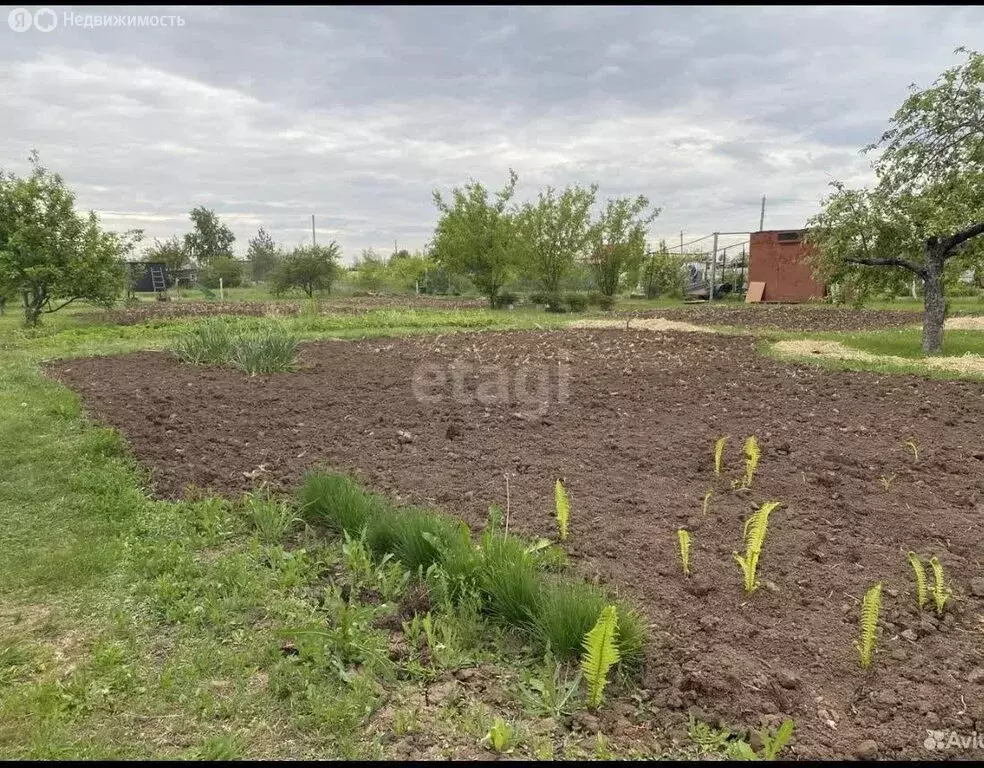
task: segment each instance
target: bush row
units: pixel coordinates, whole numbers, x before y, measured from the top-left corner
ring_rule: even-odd
[[[556,655],[572,659],[581,653],[584,636],[594,626],[603,608],[613,602],[603,589],[559,573],[557,564],[565,562],[563,551],[553,545],[533,544],[489,526],[476,543],[465,524],[428,509],[394,507],[383,497],[364,491],[347,476],[316,472],[307,476],[299,492],[299,504],[305,519],[354,538],[362,538],[375,557],[391,556],[412,572],[446,588],[451,599],[478,598],[487,617],[527,634],[542,649],[550,648]],[[641,663],[646,631],[641,617],[634,610],[619,606],[619,646],[625,664]]]

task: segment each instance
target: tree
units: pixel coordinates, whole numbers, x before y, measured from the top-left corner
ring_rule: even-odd
[[[592,245],[589,260],[598,290],[605,296],[614,297],[619,291],[623,276],[627,272],[638,273],[638,266],[645,256],[647,226],[661,213],[658,208],[648,213],[649,201],[644,195],[633,198],[617,198],[609,201],[591,232]]]
[[[546,293],[555,294],[559,292],[563,279],[572,269],[576,261],[582,257],[592,237],[590,221],[590,212],[595,200],[598,184],[593,184],[587,188],[576,186],[567,187],[558,197],[552,187],[539,194],[536,202],[524,205],[519,219],[523,242],[526,252],[526,265],[529,277],[537,282]]]
[[[244,263],[230,256],[223,255],[214,258],[199,270],[198,277],[198,282],[201,286],[214,289],[220,287],[220,281],[223,289],[239,287],[244,283]]]
[[[440,212],[431,249],[437,262],[451,273],[469,277],[481,293],[489,299],[490,306],[495,307],[498,292],[514,273],[518,262],[519,252],[514,216],[505,208],[513,197],[518,176],[511,168],[508,182],[490,201],[488,192],[482,184],[473,181],[460,188],[454,187],[450,201],[445,201],[437,190],[433,194],[434,203]]]
[[[252,279],[258,282],[266,281],[282,256],[280,250],[272,238],[261,226],[256,236],[248,240],[247,260],[249,261]]]
[[[187,250],[182,239],[177,236],[173,236],[165,241],[155,239],[154,244],[148,247],[143,256],[143,262],[164,263],[170,272],[184,268],[188,263],[189,259]]]
[[[388,270],[391,282],[404,290],[416,291],[423,288],[423,283],[428,272],[435,269],[437,265],[433,260],[418,252],[411,254],[405,251],[399,251],[390,258],[388,265]]]
[[[213,259],[220,256],[233,257],[232,247],[235,237],[229,228],[221,222],[215,212],[200,205],[191,211],[189,215],[193,224],[193,231],[184,235],[185,246],[189,255],[200,266],[206,265]]]
[[[964,49],[957,50],[967,54],[967,61],[944,72],[930,87],[922,91],[912,85],[910,94],[891,119],[891,129],[863,151],[884,150],[873,165],[878,184],[872,189],[854,190],[834,181],[835,192],[822,201],[822,210],[808,222],[808,239],[815,247],[814,270],[828,282],[851,277],[865,289],[914,275],[922,284],[924,301],[922,348],[927,355],[941,352],[946,311],[945,286],[966,269],[982,264],[984,235],[984,55]]]
[[[650,299],[662,296],[679,297],[683,295],[687,277],[681,257],[669,254],[665,241],[661,240],[657,250],[645,257],[641,271],[641,281],[646,297]]]
[[[374,292],[379,291],[385,287],[388,277],[387,262],[371,248],[363,250],[361,256],[354,269],[356,274],[355,282],[361,289]]]
[[[312,297],[316,291],[329,291],[337,275],[341,250],[337,242],[333,241],[326,245],[315,245],[296,248],[281,260],[272,274],[272,290],[275,295],[280,295],[294,289],[301,289],[308,297]]]
[[[36,152],[31,153],[32,172],[25,179],[0,170],[0,293],[7,295],[13,293],[21,296],[27,326],[39,325],[42,314],[55,312],[76,301],[86,301],[102,306],[111,306],[124,288],[126,280],[125,260],[143,234],[137,229],[121,234],[103,231],[94,211],[84,215],[76,212],[74,195],[59,175],[51,172],[42,165]]]

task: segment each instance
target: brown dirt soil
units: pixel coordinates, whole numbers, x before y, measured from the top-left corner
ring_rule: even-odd
[[[125,325],[132,325],[151,321],[187,317],[201,317],[217,315],[262,316],[296,316],[307,310],[307,301],[182,301],[147,302],[131,307],[91,313],[84,316],[89,322]],[[343,314],[362,314],[370,311],[384,309],[447,309],[488,308],[485,300],[408,296],[349,297],[320,300],[318,306],[320,313]]]
[[[140,460],[153,469],[159,493],[177,497],[190,482],[233,494],[251,486],[250,474],[290,488],[314,464],[353,471],[372,486],[402,498],[438,504],[480,527],[491,501],[504,502],[504,473],[510,476],[511,526],[527,534],[553,535],[553,484],[564,477],[573,505],[569,550],[581,573],[608,581],[640,606],[653,626],[644,682],[668,725],[694,707],[706,718],[749,727],[795,718],[792,755],[799,757],[955,757],[925,749],[926,729],[984,732],[984,545],[979,537],[984,502],[984,384],[823,370],[759,357],[751,337],[584,328],[573,331],[487,333],[304,345],[300,372],[253,378],[222,368],[194,368],[160,352],[66,361],[49,366],[51,374],[78,391],[92,416],[123,431]],[[770,500],[784,502],[772,516],[760,563],[761,588],[745,596],[732,552],[742,549],[742,524],[755,504]],[[916,606],[907,553],[939,556],[956,595],[942,619]],[[878,652],[871,670],[861,672],[855,647],[860,597],[877,580],[885,584]],[[733,492],[731,480],[742,475],[741,440],[754,433],[764,451],[752,491]],[[552,398],[548,408],[517,396],[516,371],[549,374]],[[453,363],[494,366],[455,385],[433,383]],[[683,578],[677,558],[677,528],[692,531],[692,579]],[[722,478],[713,476],[712,445],[722,435],[730,435]],[[700,508],[707,489],[715,491],[706,517]],[[507,386],[497,393],[495,371],[503,372]],[[905,443],[918,445],[918,462]]]
[[[645,310],[627,313],[638,317],[653,317],[704,325],[715,325],[791,331],[860,331],[921,325],[921,313],[901,310],[860,310],[827,306],[769,304],[730,306],[723,305],[709,306],[705,304],[658,310]]]

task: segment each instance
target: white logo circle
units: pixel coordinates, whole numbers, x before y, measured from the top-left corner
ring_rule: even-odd
[[[936,739],[932,736],[928,736],[924,741],[923,746],[928,750],[935,750],[937,743]]]
[[[57,26],[58,20],[56,12],[49,8],[40,8],[34,13],[33,22],[36,29],[41,32],[50,32]]]
[[[20,7],[11,10],[8,15],[8,24],[11,29],[16,32],[24,32],[30,29],[33,23],[32,15],[28,9]]]

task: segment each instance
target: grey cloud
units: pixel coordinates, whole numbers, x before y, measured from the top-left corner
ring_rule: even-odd
[[[653,239],[757,226],[760,194],[769,194],[768,226],[798,226],[813,210],[833,177],[862,183],[869,175],[858,148],[878,137],[912,81],[926,83],[955,60],[952,49],[984,38],[984,10],[974,7],[376,7],[133,7],[125,9],[75,7],[75,14],[179,14],[187,20],[183,28],[58,28],[49,33],[0,31],[0,76],[5,84],[5,117],[0,129],[1,164],[22,172],[32,146],[79,191],[79,204],[100,210],[108,226],[143,226],[152,237],[185,231],[188,210],[199,203],[213,206],[234,227],[240,248],[260,224],[290,245],[307,237],[310,213],[317,213],[319,236],[338,238],[350,259],[364,247],[423,246],[434,226],[431,192],[475,178],[497,188],[513,166],[520,175],[519,196],[529,198],[540,185],[601,182],[601,197],[644,193],[664,211],[652,228]]]

